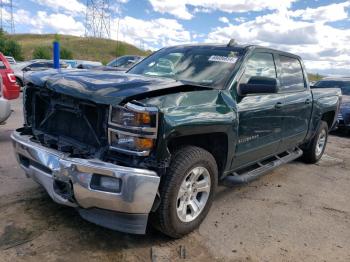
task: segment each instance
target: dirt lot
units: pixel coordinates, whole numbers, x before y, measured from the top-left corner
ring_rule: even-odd
[[[209,261],[350,261],[350,137],[338,134],[331,136],[325,155],[318,165],[306,165],[300,162],[294,162],[279,168],[260,179],[246,186],[234,188],[219,188],[214,204],[207,218],[197,231],[180,240],[172,240],[151,229],[146,236],[136,236],[110,231],[86,222],[72,209],[55,204],[38,185],[26,177],[18,167],[13,156],[10,138],[11,131],[22,124],[21,102],[17,100],[13,105],[14,112],[7,124],[0,127],[0,261],[153,261]]]

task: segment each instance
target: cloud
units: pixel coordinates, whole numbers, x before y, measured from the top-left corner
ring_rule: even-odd
[[[53,32],[63,34],[67,34],[72,35],[81,36],[85,33],[85,28],[82,22],[76,20],[70,15],[65,14],[61,13],[55,13],[49,14],[44,11],[38,11],[35,15],[31,15],[28,11],[21,9],[14,13],[14,19],[17,23],[21,23],[23,25],[28,25],[31,29],[30,28],[31,33],[36,33]]]
[[[218,41],[225,42],[232,38],[241,43],[265,44],[266,45],[277,44],[288,45],[311,44],[316,43],[315,36],[316,38],[316,29],[314,24],[305,22],[297,22],[289,19],[284,14],[278,13],[258,17],[253,20],[241,23],[237,25],[230,24],[223,27],[217,27],[209,33],[207,41],[212,42]]]
[[[342,20],[348,18],[348,13],[346,9],[346,8],[350,6],[350,2],[343,2],[345,3],[332,4],[324,6],[321,6],[317,8],[308,8],[306,9],[293,11],[289,12],[289,15],[293,17],[298,17],[306,21],[307,21],[330,22]]]
[[[191,41],[191,35],[189,31],[185,30],[183,26],[175,19],[169,19],[161,18],[150,20],[146,20],[134,18],[134,17],[127,16],[119,20],[119,40],[134,44],[137,46],[141,46],[145,49],[155,49],[160,46],[166,46],[187,43]],[[117,40],[117,32],[115,29],[112,33],[112,38]],[[118,19],[113,20],[113,24],[118,24]]]
[[[324,73],[328,71],[333,74],[343,74],[346,70],[350,71],[350,47],[348,44],[350,40],[350,29],[342,29],[333,27],[325,22],[335,21],[335,18],[330,14],[326,12],[319,14],[320,19],[312,18],[321,10],[327,10],[328,6],[332,9],[341,7],[340,9],[344,8],[350,4],[348,2],[341,4],[324,6],[318,8],[293,11],[281,10],[265,15],[259,16],[249,21],[243,22],[237,25],[229,24],[224,26],[213,28],[207,37],[206,42],[216,42],[227,43],[232,37],[239,43],[257,44],[298,54],[304,59],[309,71],[314,72]],[[338,10],[339,14],[338,19],[344,19],[345,15]]]
[[[229,19],[226,17],[220,17],[219,20],[220,22],[228,24],[229,23]]]
[[[228,13],[241,12],[257,11],[268,10],[276,10],[285,9],[290,7],[292,2],[297,0],[280,0],[276,1],[256,0],[213,0],[149,0],[150,3],[155,11],[157,12],[170,14],[178,18],[188,20],[193,18],[193,14],[190,12],[189,7],[193,7],[196,12],[203,10],[206,12],[211,11],[220,11]]]
[[[85,13],[86,7],[86,6],[77,0],[62,1],[58,0],[31,0],[34,2],[40,5],[45,6],[51,9],[56,11],[61,10],[65,11],[65,13],[68,13],[77,16],[82,15],[82,13]]]

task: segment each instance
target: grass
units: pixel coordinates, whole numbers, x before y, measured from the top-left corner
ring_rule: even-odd
[[[324,78],[324,76],[317,74],[313,74],[309,73],[308,75],[309,81],[318,81]]]
[[[111,60],[116,56],[117,41],[113,40],[96,38],[89,38],[66,35],[59,35],[61,46],[65,47],[73,52],[74,59],[90,60],[95,61],[100,61],[105,64]],[[55,39],[55,34],[16,34],[10,36],[12,39],[17,40],[22,47],[23,52],[25,60],[32,59],[32,55],[34,50],[37,46],[47,46],[51,47],[52,43]],[[123,50],[125,51],[125,54],[142,55],[146,55],[150,53],[140,49],[130,44],[120,41],[119,43],[124,46]]]

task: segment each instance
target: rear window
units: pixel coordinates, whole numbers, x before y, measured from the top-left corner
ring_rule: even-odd
[[[286,56],[280,55],[281,73],[281,82],[282,90],[287,91],[300,91],[305,89],[305,84],[304,80],[303,71],[299,60],[298,59]]]

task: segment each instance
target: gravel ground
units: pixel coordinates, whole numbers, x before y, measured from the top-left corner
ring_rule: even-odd
[[[144,236],[136,236],[107,230],[89,223],[81,219],[74,209],[55,204],[38,185],[26,177],[16,164],[11,145],[10,136],[11,131],[22,124],[21,102],[18,100],[13,103],[14,112],[6,125],[0,126],[0,261],[189,261],[350,261],[350,137],[342,134],[331,135],[324,157],[317,165],[307,165],[297,161],[281,167],[248,185],[234,188],[219,188],[215,201],[208,216],[198,230],[180,240],[172,240],[152,229]]]

